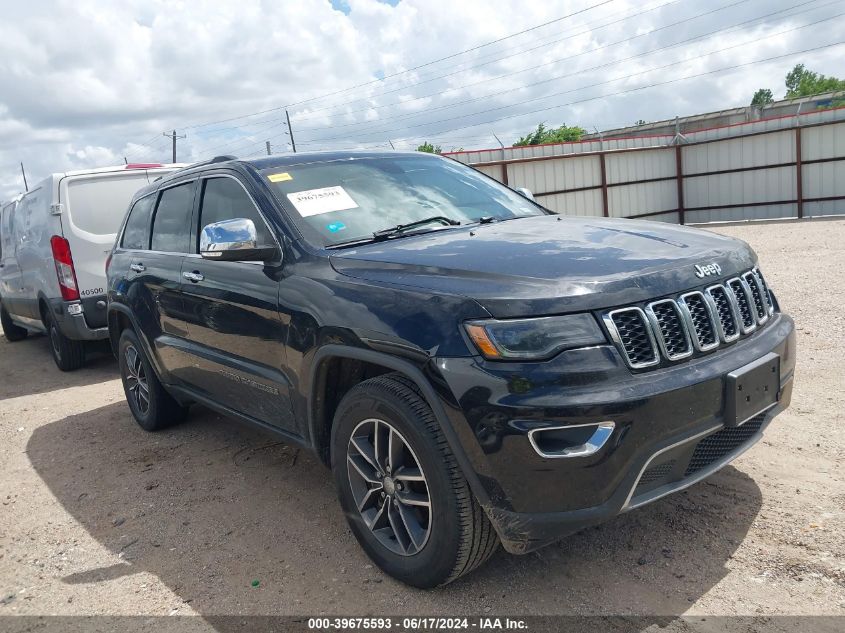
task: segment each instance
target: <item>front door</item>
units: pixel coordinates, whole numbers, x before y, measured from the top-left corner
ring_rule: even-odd
[[[189,181],[161,190],[156,202],[152,196],[140,199],[132,208],[124,235],[124,247],[131,248],[130,272],[127,277],[129,298],[137,318],[142,322],[141,330],[149,335],[152,349],[160,364],[165,382],[176,383],[183,382],[185,373],[191,362],[187,340],[188,333],[182,296],[182,264],[190,247],[191,220],[197,181]],[[142,228],[154,202],[151,235],[148,243],[145,236],[136,237],[135,223]],[[127,239],[139,239],[138,243],[127,244]]]
[[[255,224],[260,242],[266,246],[276,245],[276,241],[249,193],[235,176],[220,176],[202,179],[198,193],[201,197],[192,245],[193,254],[186,256],[182,266],[182,290],[192,352],[195,356],[190,373],[191,385],[215,402],[268,424],[295,433],[290,402],[290,385],[283,372],[287,326],[282,320],[277,308],[281,263],[232,262],[203,259],[198,253],[199,231],[208,224],[236,218],[250,218]]]

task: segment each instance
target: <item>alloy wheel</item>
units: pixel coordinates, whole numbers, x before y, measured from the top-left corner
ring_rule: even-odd
[[[126,346],[124,355],[125,361],[125,378],[127,394],[134,402],[139,412],[143,414],[147,413],[150,401],[149,388],[143,363],[139,353],[133,345]]]
[[[347,470],[353,498],[365,524],[380,543],[392,552],[404,556],[414,555],[424,547],[430,535],[432,513],[428,485],[419,461],[407,441],[397,429],[387,422],[377,419],[367,419],[357,425],[350,438],[347,450]]]

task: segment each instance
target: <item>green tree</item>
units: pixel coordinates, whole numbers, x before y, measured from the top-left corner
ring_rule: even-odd
[[[829,77],[822,74],[807,70],[803,64],[798,64],[786,75],[785,84],[787,89],[786,98],[792,98],[810,96],[834,91],[845,90],[845,81],[834,77]]]
[[[441,154],[442,150],[441,146],[437,145],[437,147],[429,142],[425,142],[418,146],[416,151],[430,153]]]
[[[520,138],[514,143],[514,146],[524,146],[551,143],[570,142],[579,141],[587,131],[578,126],[568,126],[564,124],[557,128],[546,129],[545,124],[541,122],[535,130],[527,135]]]
[[[763,106],[774,102],[773,94],[771,90],[766,88],[766,89],[761,88],[756,91],[753,96],[751,102],[751,106]]]

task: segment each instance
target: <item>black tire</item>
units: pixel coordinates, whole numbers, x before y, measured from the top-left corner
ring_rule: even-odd
[[[62,333],[53,315],[49,309],[45,309],[43,314],[44,322],[50,342],[50,347],[53,358],[58,368],[63,371],[73,371],[79,369],[84,364],[85,356],[85,349],[83,341],[69,339]]]
[[[332,429],[332,467],[339,493],[339,499],[351,529],[362,547],[377,566],[390,576],[415,587],[428,588],[445,585],[476,568],[486,561],[498,547],[499,540],[489,520],[472,494],[431,409],[412,381],[400,374],[393,373],[367,380],[352,388],[342,400],[336,412]],[[360,483],[348,460],[363,457],[350,443],[353,435],[360,440],[375,419],[377,429],[385,422],[389,436],[398,438],[407,449],[403,462],[413,457],[423,474],[423,483],[393,484],[400,481],[402,468],[396,470],[396,479],[385,469],[383,485],[365,484],[383,492],[388,491],[386,498],[389,516],[391,494],[395,494],[393,512],[405,511],[397,499],[412,492],[412,485],[424,486],[430,503],[426,514],[424,543],[418,546],[409,529],[405,530],[407,548],[396,537],[392,539],[405,553],[398,553],[380,536],[370,529],[354,496],[362,497]],[[384,502],[376,501],[368,510],[370,522],[377,509],[373,506]]]
[[[20,341],[26,338],[29,332],[24,328],[18,326],[12,321],[11,317],[1,303],[0,305],[0,325],[2,325],[3,332],[6,338],[10,342],[15,342]]]
[[[137,423],[146,431],[157,431],[182,421],[187,417],[188,407],[180,405],[163,387],[152,368],[134,331],[127,329],[122,332],[119,340],[118,357],[123,387],[130,410]]]

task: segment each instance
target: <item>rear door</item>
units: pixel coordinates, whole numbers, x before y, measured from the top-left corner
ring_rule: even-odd
[[[254,222],[261,246],[278,246],[256,203],[241,181],[233,175],[216,174],[202,179],[198,191],[200,202],[192,236],[191,253],[183,262],[183,292],[189,339],[196,358],[189,371],[191,385],[213,401],[267,423],[294,433],[290,397],[290,385],[282,371],[285,360],[285,341],[287,329],[277,309],[281,261],[271,263],[204,260],[198,253],[199,232],[206,224],[237,218],[248,218]]]
[[[123,172],[67,177],[60,184],[60,199],[62,206],[62,231],[70,245],[80,296],[83,300],[88,297],[105,295],[105,261],[114,243],[116,235],[131,198],[142,187],[149,183],[145,171],[127,171]]]
[[[196,184],[196,180],[180,182],[161,190],[155,200],[147,250],[131,249],[127,278],[127,298],[144,334],[150,342],[164,372],[166,382],[182,382],[186,367],[190,365],[190,358],[186,349],[187,329],[181,292],[182,279],[181,272],[182,262],[190,247],[190,230]],[[153,205],[143,197],[133,208],[123,238],[124,245],[136,231],[130,224],[138,210],[139,214],[137,222],[141,237],[133,237],[131,245],[145,244],[142,229],[147,208],[137,207],[139,203]]]

